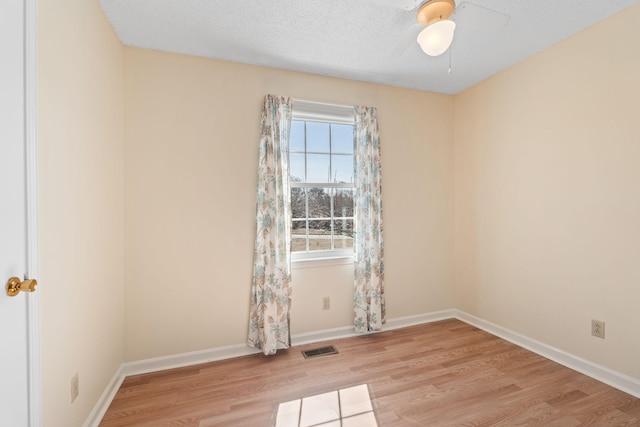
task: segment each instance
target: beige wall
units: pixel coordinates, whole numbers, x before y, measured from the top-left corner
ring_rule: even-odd
[[[640,6],[635,6],[455,97],[455,303],[458,308],[538,340],[636,378],[640,378],[638,327],[640,320],[640,166],[640,83],[640,36]],[[605,341],[590,335],[591,318],[607,321]]]
[[[246,342],[255,214],[255,192],[260,111],[264,94],[273,93],[315,101],[376,106],[379,111],[383,159],[383,195],[385,210],[386,276],[389,319],[452,308],[453,159],[452,154],[452,98],[447,96],[154,51],[126,48],[125,234],[126,238],[126,360],[133,360]],[[293,334],[352,325],[352,269],[347,266],[293,270],[292,330]],[[321,311],[323,296],[331,296],[332,309]]]
[[[42,353],[43,423],[44,427],[81,426],[123,360],[124,279],[123,218],[123,146],[124,142],[123,87],[124,50],[96,2],[83,0],[38,0],[38,99],[39,237],[41,311]],[[70,379],[75,373],[79,374],[80,395],[74,403],[70,404]]]

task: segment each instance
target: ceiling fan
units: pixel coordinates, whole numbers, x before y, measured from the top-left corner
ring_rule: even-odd
[[[447,51],[452,42],[456,28],[485,32],[495,32],[507,25],[511,17],[500,12],[463,0],[456,7],[455,0],[368,0],[369,2],[410,11],[415,11],[417,23],[408,28],[389,56],[393,59],[403,55],[408,48],[416,41],[427,55],[438,56]]]

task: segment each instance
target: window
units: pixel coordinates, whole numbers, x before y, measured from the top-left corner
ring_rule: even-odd
[[[291,251],[293,260],[347,257],[353,256],[354,204],[354,115],[352,107],[340,107],[300,101],[294,101],[289,144],[289,157],[291,192],[292,222],[291,233]]]

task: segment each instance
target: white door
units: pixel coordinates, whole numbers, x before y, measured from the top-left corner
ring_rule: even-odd
[[[23,280],[28,268],[26,173],[26,155],[25,66],[25,0],[0,0],[0,326],[0,426],[25,427],[39,424],[38,416],[30,415],[33,405],[34,372],[30,370],[32,354],[29,347],[31,331],[29,327],[30,311],[34,307],[32,294],[23,292],[11,297],[7,295],[7,283],[10,278],[16,276]],[[35,374],[39,377],[39,369]]]

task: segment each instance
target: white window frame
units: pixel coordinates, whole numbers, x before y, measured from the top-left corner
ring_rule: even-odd
[[[314,102],[294,99],[293,103],[292,120],[338,124],[344,124],[355,125],[355,112],[353,106],[349,106]],[[339,250],[304,252],[291,252],[291,258],[292,266],[297,268],[347,264],[353,264],[353,248]],[[322,183],[322,188],[355,188],[355,184],[341,183]],[[302,184],[298,184],[297,187],[310,187],[317,188],[319,183],[306,183]]]

